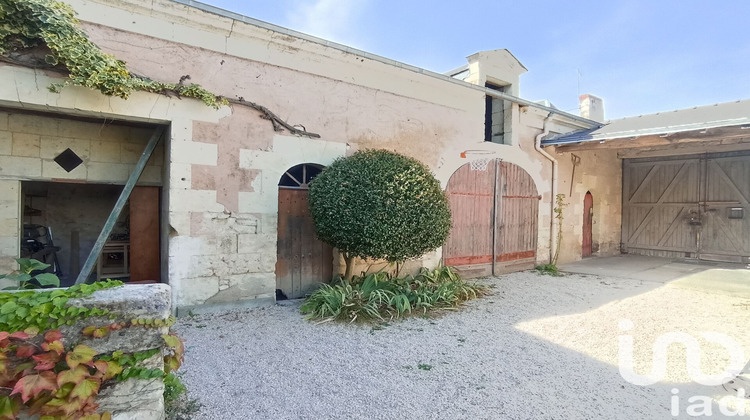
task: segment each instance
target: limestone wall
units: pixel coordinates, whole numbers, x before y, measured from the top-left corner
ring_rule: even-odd
[[[583,231],[584,207],[584,197],[587,192],[592,193],[593,201],[592,249],[593,255],[600,256],[614,255],[620,252],[622,184],[622,160],[618,158],[615,150],[580,151],[573,153],[555,153],[550,149],[551,154],[556,157],[559,163],[559,192],[566,195],[564,214],[563,240],[559,258],[560,263],[581,259]],[[581,158],[573,174],[572,154]],[[571,195],[571,180],[573,186]]]

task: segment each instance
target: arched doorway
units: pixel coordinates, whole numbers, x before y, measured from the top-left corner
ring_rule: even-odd
[[[582,257],[588,257],[592,255],[592,246],[593,204],[593,197],[591,193],[587,192],[584,198],[583,225],[582,252]]]
[[[303,297],[322,283],[328,283],[332,277],[332,264],[333,256],[331,247],[317,239],[308,205],[308,186],[310,181],[322,171],[322,166],[308,163],[294,166],[285,172],[279,181],[278,210],[278,229],[276,275],[277,299],[291,299]]]
[[[539,196],[532,178],[526,171],[514,164],[495,159],[482,164],[465,164],[452,175],[445,189],[451,206],[453,222],[452,230],[443,248],[444,265],[456,266],[465,276],[483,276],[533,268],[536,261],[537,233]]]

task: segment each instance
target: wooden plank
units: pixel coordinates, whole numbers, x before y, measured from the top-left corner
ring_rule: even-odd
[[[129,202],[130,234],[130,281],[160,281],[160,226],[159,222],[160,208],[160,187],[152,187],[136,186],[132,191]]]
[[[116,222],[144,168],[157,144],[165,131],[164,127],[158,127],[153,133],[139,159],[129,177],[116,203],[85,262],[83,267],[76,280],[75,284],[82,284],[87,280],[102,251],[104,244],[108,239]]]

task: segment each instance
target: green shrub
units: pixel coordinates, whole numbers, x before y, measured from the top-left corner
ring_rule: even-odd
[[[302,314],[308,314],[308,319],[337,320],[347,320],[351,322],[358,320],[375,320],[382,321],[388,318],[397,318],[410,314],[415,310],[425,312],[429,309],[454,307],[465,301],[482,296],[487,293],[487,289],[482,286],[467,284],[451,267],[442,267],[434,270],[423,269],[416,277],[392,278],[387,272],[377,272],[349,280],[343,279],[332,285],[324,285],[305,300],[301,308]]]
[[[309,192],[309,204],[317,235],[323,241],[340,250],[348,261],[346,278],[350,279],[353,257],[384,259],[390,262],[402,262],[408,259],[418,257],[442,245],[447,238],[451,225],[451,216],[448,201],[439,183],[426,166],[414,159],[387,150],[369,150],[358,152],[351,156],[338,159],[312,181]]]

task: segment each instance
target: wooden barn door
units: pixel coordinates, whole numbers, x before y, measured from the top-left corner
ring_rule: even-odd
[[[533,180],[525,171],[516,165],[491,159],[486,165],[467,164],[458,169],[449,180],[446,190],[451,207],[453,222],[451,233],[443,248],[444,264],[456,267],[466,275],[481,276],[533,268],[536,258],[538,206],[539,198]]]
[[[732,152],[684,158],[671,158],[625,160],[623,167],[623,209],[622,250],[629,253],[667,257],[684,257],[733,262],[747,262],[750,257],[750,222],[748,218],[750,195],[750,154],[746,152]]]
[[[298,165],[287,171],[280,181],[278,203],[278,231],[276,272],[277,284],[277,298],[300,298],[311,292],[321,284],[330,282],[332,275],[333,252],[331,247],[317,239],[312,218],[308,206],[308,182],[320,172],[320,167],[311,165]]]
[[[582,257],[588,257],[592,255],[592,249],[593,237],[592,233],[593,217],[593,198],[591,193],[587,192],[584,198],[583,224],[582,241]]]
[[[702,228],[699,240],[699,255],[701,259],[734,262],[750,262],[750,155],[727,154],[717,157],[706,159],[704,163],[705,171],[705,195],[701,203],[702,217]]]

